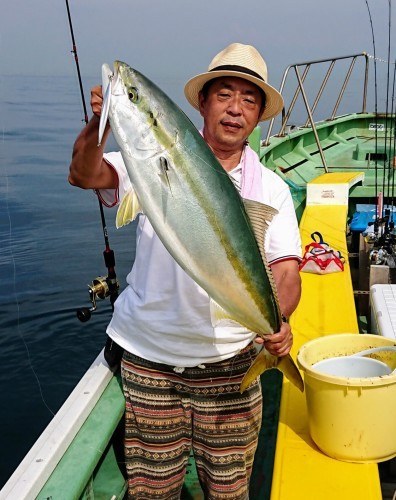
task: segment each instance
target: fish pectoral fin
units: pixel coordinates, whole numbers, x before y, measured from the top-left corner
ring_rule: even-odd
[[[125,195],[121,201],[117,212],[116,219],[116,225],[117,229],[126,225],[133,221],[136,217],[142,210],[138,199],[135,192],[132,187]]]
[[[161,180],[166,187],[169,191],[172,196],[172,189],[170,181],[169,172],[170,174],[170,165],[168,159],[164,156],[163,155],[159,157],[159,165],[160,167],[159,172],[159,176]]]
[[[302,392],[304,391],[304,382],[298,369],[290,355],[280,358],[271,355],[264,349],[262,349],[246,373],[241,383],[240,392],[243,393],[251,384],[255,379],[268,369],[275,368],[279,369],[284,375],[291,382]]]

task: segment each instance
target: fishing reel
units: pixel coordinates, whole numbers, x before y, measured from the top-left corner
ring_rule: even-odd
[[[82,308],[77,311],[77,318],[82,322],[87,322],[91,317],[91,313],[96,311],[97,307],[97,300],[103,300],[109,297],[111,301],[117,297],[119,288],[119,282],[114,278],[100,276],[93,280],[92,283],[88,285],[89,291],[90,300],[92,304],[92,308]]]

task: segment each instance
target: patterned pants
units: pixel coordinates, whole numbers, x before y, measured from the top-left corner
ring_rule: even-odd
[[[176,373],[171,366],[149,362],[129,353],[125,353],[122,362],[122,374],[126,406],[125,454],[128,477],[128,498],[135,500],[157,499],[162,500],[179,500],[191,447],[192,445],[200,483],[206,500],[244,500],[248,498],[249,482],[261,423],[262,407],[261,389],[259,380],[241,395],[239,391],[240,382],[256,354],[254,346],[250,345],[234,358],[200,367],[187,368],[181,373]]]

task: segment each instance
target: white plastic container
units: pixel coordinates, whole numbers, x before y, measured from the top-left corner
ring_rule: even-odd
[[[371,332],[391,339],[396,340],[396,285],[382,284],[372,285],[370,292],[371,316]]]
[[[348,377],[359,378],[376,377],[388,375],[392,372],[391,368],[386,364],[379,360],[365,357],[360,357],[342,356],[325,359],[314,364],[311,368],[325,374],[340,377]]]

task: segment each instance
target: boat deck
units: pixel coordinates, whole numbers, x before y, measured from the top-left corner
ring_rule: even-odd
[[[271,496],[271,500],[307,500],[328,499],[351,500],[356,499],[378,500],[382,499],[378,468],[376,464],[360,464],[343,462],[328,457],[316,447],[309,434],[307,409],[304,394],[300,393],[294,386],[284,379]],[[293,358],[304,343],[319,336],[340,333],[359,333],[348,262],[347,258],[344,272],[322,275],[302,273],[302,297],[298,308],[291,319],[294,335]],[[319,204],[316,192],[312,197],[308,191],[308,201],[300,225],[303,247],[311,241],[311,233],[319,231],[329,245],[348,256],[345,230],[348,204]],[[336,193],[342,183],[345,192],[355,182],[361,179],[360,174],[326,174],[314,182],[318,186],[327,185],[327,191],[333,189]]]

